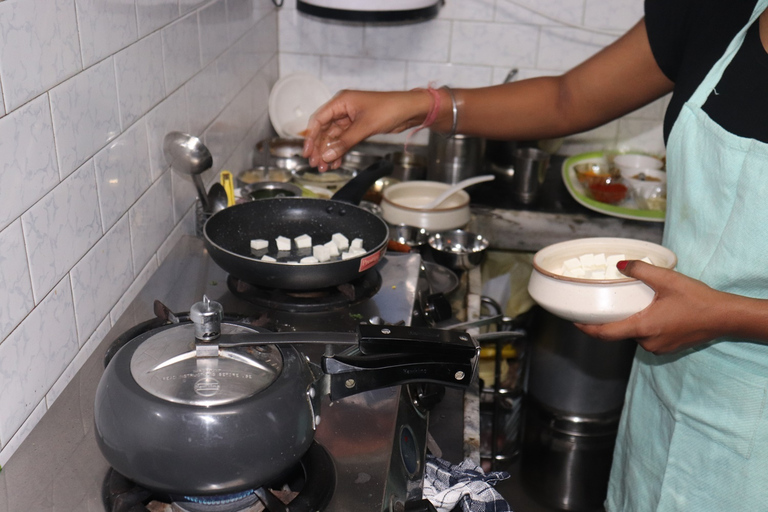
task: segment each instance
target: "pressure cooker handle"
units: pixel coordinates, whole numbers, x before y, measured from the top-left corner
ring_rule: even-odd
[[[334,401],[363,392],[398,385],[423,382],[430,382],[455,387],[468,387],[475,373],[475,360],[454,354],[426,353],[413,353],[409,354],[347,355],[325,356],[322,360],[322,368],[330,382],[330,399]]]
[[[471,336],[464,332],[452,331],[440,329],[405,326],[386,326],[366,324],[360,324],[359,329],[359,349],[365,355],[402,353],[407,354],[413,353],[449,355],[471,358],[475,356],[478,350],[477,345]]]

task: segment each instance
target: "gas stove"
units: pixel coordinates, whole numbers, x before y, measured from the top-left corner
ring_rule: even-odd
[[[259,510],[326,511],[366,510],[398,511],[420,502],[429,422],[429,404],[440,392],[429,386],[408,385],[369,391],[331,403],[327,396],[322,399],[322,419],[315,434],[315,444],[288,477],[261,488],[245,491],[236,495],[178,496],[157,493],[137,485],[110,468],[103,477],[103,499],[105,511],[148,510],[155,512],[250,512]],[[222,304],[225,313],[242,322],[280,332],[320,331],[331,332],[352,332],[360,322],[399,325],[419,324],[418,297],[422,268],[419,254],[392,254],[357,282],[327,290],[312,290],[307,293],[259,288],[227,275],[206,257],[201,240],[190,238],[182,242],[189,245],[186,252],[199,253],[192,261],[174,262],[171,257],[164,265],[188,275],[200,275],[200,280],[177,280],[180,289],[161,295],[167,310],[178,311],[204,295]],[[152,320],[141,323],[122,335],[107,349],[107,360],[123,344],[158,322]],[[314,362],[333,347],[313,346],[301,350]],[[184,320],[185,313],[176,313]]]

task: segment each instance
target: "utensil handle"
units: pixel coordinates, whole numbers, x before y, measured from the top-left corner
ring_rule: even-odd
[[[334,401],[363,392],[398,385],[429,382],[455,387],[468,387],[474,377],[475,366],[471,360],[451,359],[436,360],[432,355],[420,354],[418,358],[413,355],[341,356],[324,357],[322,363],[323,371],[328,375],[330,382],[330,399]]]
[[[461,357],[472,358],[477,354],[477,346],[471,336],[464,332],[452,331],[430,328],[421,328],[405,326],[386,326],[362,324],[359,326],[360,340],[359,349],[363,355],[427,354],[434,359],[442,357]]]
[[[384,159],[380,159],[368,167],[364,170],[359,172],[354,178],[349,181],[332,196],[332,200],[358,205],[370,187],[380,178],[390,175],[394,171],[394,166],[391,161]]]

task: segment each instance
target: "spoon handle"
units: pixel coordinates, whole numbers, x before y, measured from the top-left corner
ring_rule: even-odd
[[[459,190],[461,190],[470,186],[483,182],[490,181],[495,179],[495,175],[482,175],[463,180],[452,186],[429,203],[421,206],[422,209],[432,209],[438,206]]]

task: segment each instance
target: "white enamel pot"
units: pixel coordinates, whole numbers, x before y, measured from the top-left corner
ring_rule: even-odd
[[[382,199],[380,204],[384,220],[391,225],[407,225],[425,229],[429,232],[435,232],[461,228],[467,225],[470,219],[470,195],[465,191],[460,189],[436,208],[430,209],[423,209],[418,207],[430,202],[448,189],[451,185],[445,183],[433,181],[406,181],[386,187],[382,192]]]

